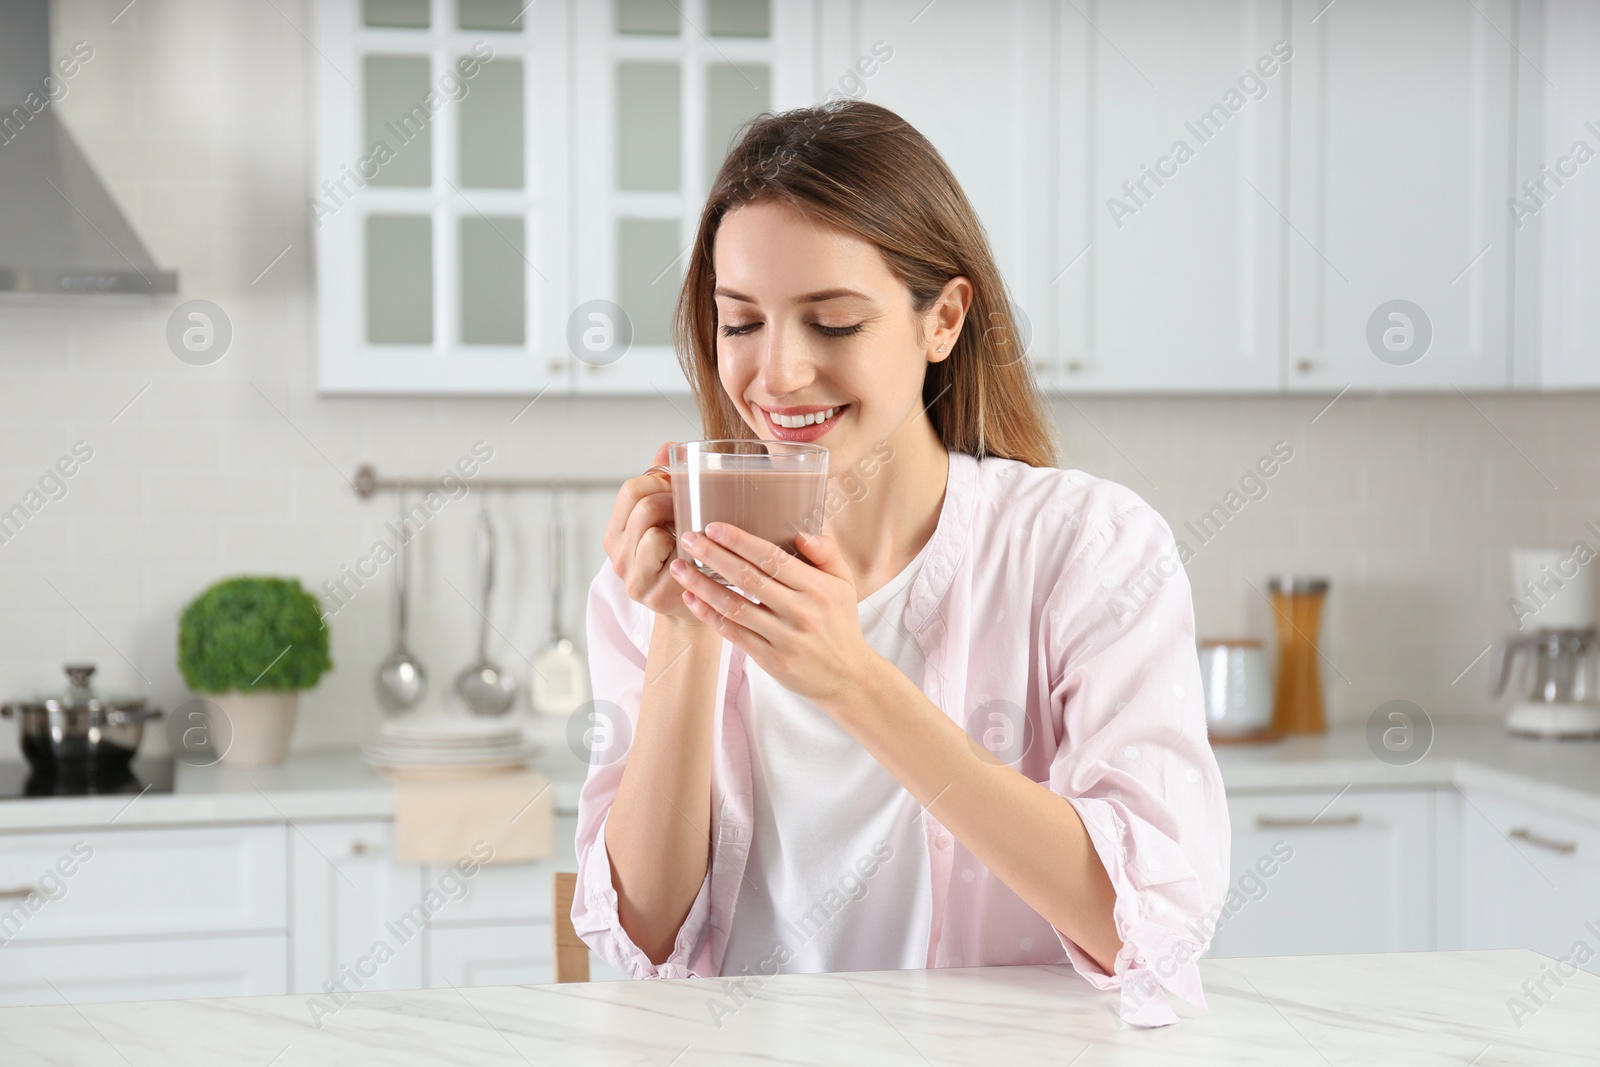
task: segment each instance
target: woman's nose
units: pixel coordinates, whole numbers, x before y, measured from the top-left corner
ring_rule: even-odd
[[[785,330],[766,330],[766,342],[760,354],[759,382],[764,393],[775,399],[781,399],[805,387],[814,379],[814,371],[804,344]]]

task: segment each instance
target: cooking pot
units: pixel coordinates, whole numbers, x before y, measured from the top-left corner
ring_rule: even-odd
[[[111,700],[98,697],[89,684],[96,667],[92,664],[67,664],[64,669],[71,683],[67,696],[0,705],[0,716],[17,719],[21,751],[35,771],[43,773],[89,769],[111,772],[125,769],[138,748],[145,722],[161,717],[161,710],[149,707],[142,698]]]

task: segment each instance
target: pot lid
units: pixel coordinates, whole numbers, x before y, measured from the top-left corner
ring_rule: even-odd
[[[8,703],[0,708],[0,713],[11,715],[31,709],[43,709],[50,712],[133,710],[143,709],[147,702],[141,697],[112,699],[102,698],[95,693],[90,681],[96,670],[96,665],[89,662],[63,665],[70,683],[65,696],[50,696],[37,700]]]

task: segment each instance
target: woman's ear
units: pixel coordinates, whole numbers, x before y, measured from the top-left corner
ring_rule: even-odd
[[[958,275],[947,282],[926,315],[929,328],[930,347],[927,357],[929,363],[943,362],[954,350],[973,298],[973,288],[969,279]]]

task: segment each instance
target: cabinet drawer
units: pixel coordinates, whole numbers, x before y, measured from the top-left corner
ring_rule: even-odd
[[[1466,805],[1461,817],[1468,824],[1486,821],[1513,846],[1539,864],[1553,863],[1562,869],[1600,869],[1600,825],[1474,789],[1463,791]]]
[[[63,996],[69,1003],[274,995],[286,993],[287,948],[285,934],[99,943],[40,944],[10,944],[3,949],[4,966],[0,968],[0,1005],[61,1004]]]
[[[1571,956],[1580,941],[1588,946],[1578,963],[1592,973],[1600,974],[1600,958],[1593,956],[1596,923],[1600,921],[1600,826],[1476,790],[1462,792],[1461,819],[1461,861],[1462,941],[1465,948],[1529,948],[1558,960]]]
[[[1217,925],[1211,956],[1258,956],[1430,950],[1433,946],[1433,824],[1431,791],[1329,791],[1312,793],[1236,794],[1228,798],[1232,832],[1230,889]]]
[[[449,892],[450,898],[432,917],[433,924],[547,921],[551,919],[552,875],[555,871],[576,871],[575,840],[576,816],[560,816],[555,819],[553,853],[550,859],[533,863],[480,865],[472,876],[458,879],[466,885],[463,893]],[[449,868],[428,867],[425,876],[426,885],[439,887]],[[452,890],[452,885],[444,885],[446,891]]]
[[[0,944],[66,938],[281,931],[286,930],[285,826],[233,826],[174,829],[90,830],[79,832],[0,835]]]

